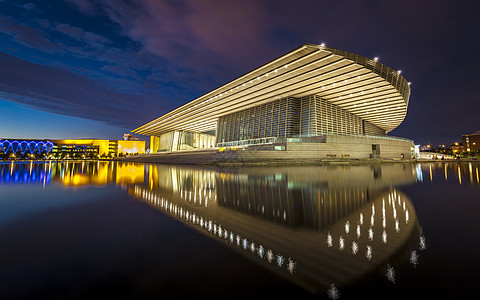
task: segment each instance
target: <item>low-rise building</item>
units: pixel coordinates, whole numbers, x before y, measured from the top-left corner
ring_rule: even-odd
[[[463,145],[463,151],[470,152],[472,152],[480,150],[480,130],[479,130],[475,132],[474,133],[462,135]]]
[[[145,141],[131,140],[113,140],[91,139],[38,140],[4,139],[0,139],[0,153],[5,157],[17,158],[28,157],[33,157],[80,158],[116,157],[124,155],[139,154],[145,153]]]

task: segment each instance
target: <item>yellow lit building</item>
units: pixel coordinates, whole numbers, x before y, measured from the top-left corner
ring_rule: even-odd
[[[54,144],[53,155],[59,155],[63,154],[71,157],[76,156],[89,156],[96,155],[114,157],[125,154],[140,154],[145,153],[145,141],[119,140],[84,139],[66,139],[64,140],[51,140]]]

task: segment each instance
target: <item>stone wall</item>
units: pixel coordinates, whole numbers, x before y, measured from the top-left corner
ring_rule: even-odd
[[[286,151],[257,151],[239,150],[239,160],[246,161],[256,160],[260,161],[265,160],[303,160],[348,159],[367,159],[371,158],[388,159],[408,159],[412,158],[412,149],[415,145],[411,142],[402,140],[386,139],[371,137],[327,136],[326,143],[287,143],[286,147]]]

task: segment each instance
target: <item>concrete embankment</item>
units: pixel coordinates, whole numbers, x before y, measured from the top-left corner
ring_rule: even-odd
[[[234,151],[222,151],[220,152],[216,149],[210,149],[206,150],[184,151],[144,154],[115,159],[119,161],[145,163],[196,165],[234,166],[249,165],[249,166],[270,165],[296,165],[329,164],[358,164],[387,162],[408,163],[414,162],[417,160],[407,159],[363,159],[341,158],[325,158],[303,157],[299,156],[293,157],[285,157],[281,155],[276,155],[277,151],[244,151],[240,150]]]

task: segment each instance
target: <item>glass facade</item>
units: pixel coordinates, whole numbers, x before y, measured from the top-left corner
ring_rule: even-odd
[[[160,152],[165,152],[187,150],[195,150],[202,149],[213,148],[215,144],[215,136],[210,133],[198,133],[183,131],[172,131],[167,133],[163,134],[158,137],[152,136],[150,143],[151,150],[153,153]]]
[[[381,136],[386,134],[384,130],[368,122],[340,107],[320,98],[318,95],[311,95],[300,98],[296,98],[290,97],[274,101],[227,115],[220,117],[218,121],[216,142],[221,144],[226,142],[235,141],[252,140],[273,137],[285,138],[314,136],[331,134],[350,135],[374,135]]]

